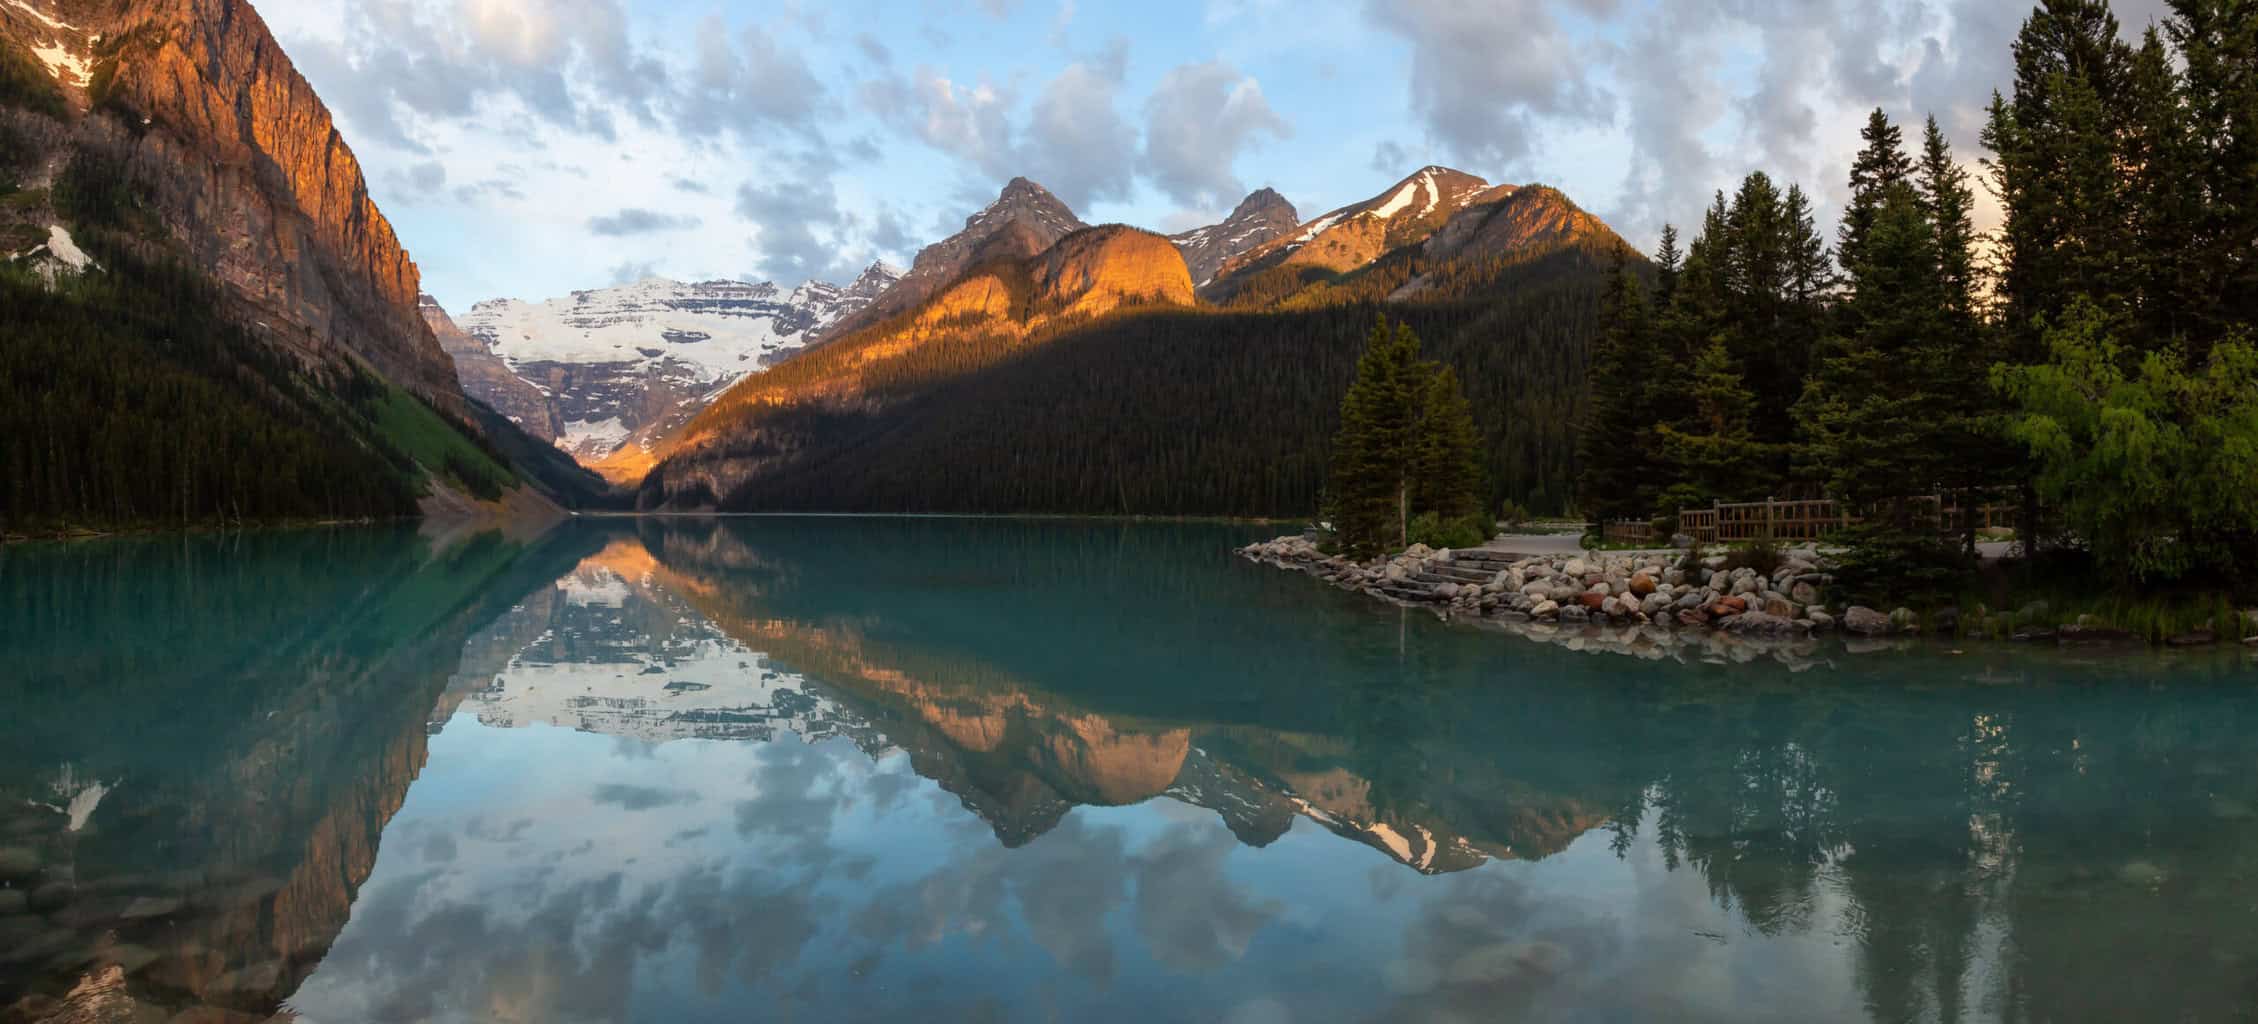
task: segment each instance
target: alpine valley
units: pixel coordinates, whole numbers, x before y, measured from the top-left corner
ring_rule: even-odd
[[[244,0],[10,0],[0,7],[0,332],[1,529],[12,533],[299,518],[517,514],[555,508],[1300,515],[1317,505],[1325,448],[1364,333],[1381,313],[1409,322],[1470,383],[1494,497],[1557,508],[1569,492],[1582,379],[1615,233],[1550,187],[1501,185],[1446,167],[1423,167],[1381,193],[1305,221],[1282,194],[1260,188],[1221,222],[1166,236],[1123,225],[1092,226],[1041,184],[1019,177],[901,271],[879,261],[847,282],[641,281],[534,301],[501,297],[449,312],[429,296],[322,103]],[[68,413],[98,401],[115,411],[98,419]]]

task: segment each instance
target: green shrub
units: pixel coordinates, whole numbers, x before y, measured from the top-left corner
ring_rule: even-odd
[[[1495,533],[1490,524],[1476,516],[1459,517],[1445,522],[1433,513],[1425,513],[1415,518],[1409,527],[1410,541],[1434,548],[1466,549],[1479,547]]]
[[[1775,540],[1754,540],[1739,543],[1728,553],[1725,568],[1727,572],[1744,568],[1750,569],[1767,578],[1785,562],[1785,546]]]
[[[1875,605],[1931,606],[1950,600],[1962,587],[1976,567],[1956,540],[1921,531],[1904,532],[1870,524],[1851,527],[1836,534],[1835,541],[1843,546],[1835,556],[1837,585],[1854,600]]]

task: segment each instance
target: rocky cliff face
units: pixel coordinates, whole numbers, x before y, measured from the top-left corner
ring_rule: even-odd
[[[478,303],[463,317],[457,340],[440,335],[458,357],[465,390],[594,469],[629,483],[649,465],[648,448],[680,427],[729,385],[802,349],[812,334],[866,307],[901,276],[893,267],[876,262],[846,287],[813,280],[787,292],[773,284],[732,281],[685,283],[656,278],[615,288],[586,290],[540,303],[503,299]]]
[[[1196,284],[1202,286],[1211,281],[1226,262],[1252,249],[1294,232],[1300,222],[1296,209],[1275,190],[1264,188],[1248,195],[1225,221],[1170,236],[1170,240],[1177,245]]]
[[[1015,178],[1006,185],[995,202],[967,218],[963,230],[918,252],[911,269],[866,308],[815,333],[814,343],[821,344],[919,306],[983,259],[1000,255],[996,249],[983,247],[994,236],[1008,232],[1016,236],[1009,247],[1025,250],[1031,239],[1034,251],[1040,251],[1066,235],[1087,227],[1072,210],[1041,186],[1025,178]]]
[[[1423,242],[1489,186],[1483,179],[1448,168],[1429,165],[1370,199],[1337,209],[1224,261],[1211,280],[1202,284],[1203,295],[1222,300],[1235,292],[1237,284],[1265,271],[1281,267],[1310,266],[1341,273],[1362,267],[1397,249]]]
[[[298,73],[247,0],[119,0],[110,3],[9,0],[0,27],[7,41],[40,54],[77,112],[79,146],[101,146],[127,163],[135,189],[191,264],[203,267],[221,284],[244,325],[311,364],[335,364],[355,358],[448,412],[462,413],[453,364],[418,314],[419,272],[370,198],[360,167],[313,88]]]
[[[444,351],[453,359],[463,391],[504,415],[534,437],[547,442],[555,442],[561,428],[549,395],[536,385],[516,375],[503,360],[496,356],[487,342],[464,331],[434,298],[425,294],[419,297],[419,311]]]
[[[1540,185],[1517,186],[1502,185],[1480,192],[1423,243],[1420,254],[1429,271],[1413,278],[1389,297],[1396,302],[1417,298],[1431,287],[1437,268],[1508,257],[1516,253],[1590,240],[1624,244],[1604,222],[1580,209],[1559,190]]]

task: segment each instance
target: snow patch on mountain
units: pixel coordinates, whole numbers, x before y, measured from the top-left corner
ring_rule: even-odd
[[[480,302],[458,321],[461,330],[548,399],[559,447],[590,464],[631,443],[649,447],[743,377],[763,370],[804,347],[818,331],[863,308],[902,276],[899,270],[880,261],[847,286],[811,280],[787,292],[772,283],[724,280],[686,283],[660,278],[538,302],[505,299]],[[473,396],[502,409],[501,403],[477,390],[494,384],[465,380]]]

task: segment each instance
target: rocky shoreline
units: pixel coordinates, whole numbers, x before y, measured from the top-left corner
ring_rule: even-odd
[[[1828,590],[1836,580],[1816,558],[1789,555],[1770,573],[1733,565],[1729,555],[1587,553],[1555,556],[1525,555],[1487,548],[1453,551],[1415,545],[1401,554],[1367,563],[1325,553],[1308,537],[1291,536],[1247,545],[1237,553],[1255,563],[1308,573],[1344,589],[1368,594],[1402,606],[1430,608],[1449,618],[1479,621],[1517,634],[1578,649],[1604,647],[1656,658],[1694,646],[1728,659],[1749,660],[1770,652],[1792,665],[1819,651],[1824,638],[1837,635],[1854,652],[1898,648],[1924,635],[2009,637],[2016,641],[2071,647],[2099,647],[2140,644],[2133,634],[2087,621],[2040,626],[2047,609],[2038,604],[2013,613],[1938,611],[1927,622],[1907,608],[1885,611],[1859,606],[1838,608],[1828,602]],[[2221,641],[2207,632],[2172,638],[2172,647],[2218,646]]]

